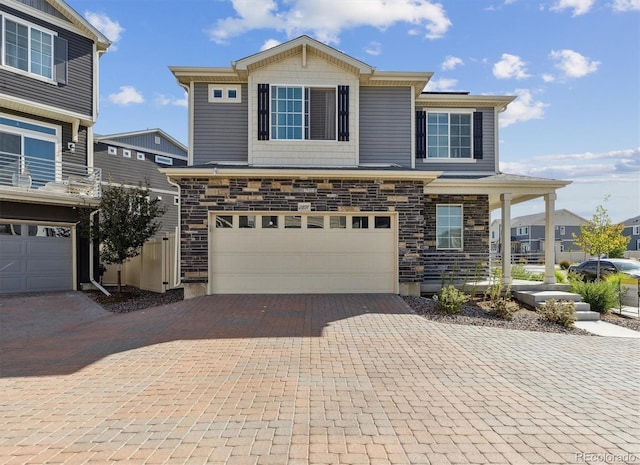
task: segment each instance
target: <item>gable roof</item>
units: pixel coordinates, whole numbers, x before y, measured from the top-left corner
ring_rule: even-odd
[[[640,215],[633,217],[625,220],[621,222],[625,227],[629,227],[636,226],[640,225]]]
[[[536,225],[545,225],[545,212],[541,213],[526,215],[514,218],[511,221],[511,227],[529,226]],[[561,209],[554,212],[556,219],[562,215],[571,217],[574,221],[575,224],[566,224],[566,222],[555,221],[558,226],[569,225],[577,225],[586,223],[587,220],[565,209]]]
[[[94,141],[106,143],[110,141],[115,142],[119,142],[117,140],[131,137],[152,134],[156,134],[164,138],[181,150],[185,152],[185,157],[189,149],[183,144],[159,128],[153,128],[155,129],[150,129],[128,132],[105,135],[94,135]]]
[[[431,78],[434,73],[426,72],[379,71],[373,67],[342,52],[308,36],[304,35],[297,38],[233,62],[230,68],[216,67],[192,67],[172,66],[168,67],[182,86],[187,88],[190,82],[227,82],[242,83],[247,82],[249,74],[255,70],[293,56],[301,55],[304,62],[309,54],[315,55],[340,68],[357,76],[362,85],[375,86],[415,86],[416,96],[420,94]]]

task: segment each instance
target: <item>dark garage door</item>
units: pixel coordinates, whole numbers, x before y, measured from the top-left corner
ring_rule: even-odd
[[[0,227],[0,294],[33,292],[73,290],[73,245],[70,228],[60,226],[40,225],[10,224],[2,223]]]

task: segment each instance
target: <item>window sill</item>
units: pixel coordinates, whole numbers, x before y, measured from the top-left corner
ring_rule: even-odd
[[[471,159],[463,158],[426,158],[421,161],[426,164],[433,163],[441,163],[462,164],[472,164],[477,162],[477,160],[470,158]]]

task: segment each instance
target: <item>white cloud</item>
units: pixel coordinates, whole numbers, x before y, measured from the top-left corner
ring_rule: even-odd
[[[91,24],[108,38],[112,43],[109,50],[117,50],[117,44],[120,40],[122,34],[125,30],[118,22],[111,19],[105,14],[88,11],[84,11],[84,16]]]
[[[437,92],[438,91],[450,91],[456,86],[458,82],[456,79],[441,78],[439,79],[433,79],[428,82],[424,90],[427,91]]]
[[[530,76],[527,72],[524,60],[523,62],[519,56],[505,53],[503,53],[500,61],[494,64],[493,71],[494,76],[499,79],[507,79],[511,78],[520,79],[524,79]]]
[[[340,0],[266,0],[259,2],[252,0],[230,0],[237,14],[235,17],[228,17],[218,20],[215,26],[207,31],[211,40],[221,44],[228,43],[229,39],[255,29],[271,29],[285,32],[290,38],[305,33],[310,33],[324,43],[338,43],[341,30],[362,26],[368,26],[384,29],[402,22],[410,26],[409,34],[419,28],[427,38],[434,39],[444,36],[451,24],[441,4],[433,3],[429,0],[368,0],[365,8],[362,3]]]
[[[171,96],[167,96],[163,94],[156,94],[155,101],[156,105],[161,106],[177,106],[187,108],[188,106],[188,101],[187,94],[185,91],[182,98],[176,98]]]
[[[381,54],[382,50],[382,46],[379,42],[373,41],[369,43],[369,44],[365,49],[366,53],[373,56],[377,56]]]
[[[553,75],[545,73],[545,74],[542,75],[542,79],[545,83],[549,83],[555,81],[555,77]]]
[[[575,51],[567,49],[556,51],[555,50],[550,53],[550,57],[557,62],[555,66],[568,78],[580,78],[597,71],[600,62],[596,61],[591,61],[586,57]]]
[[[636,11],[640,11],[640,0],[614,0],[612,7],[614,11],[621,12]]]
[[[442,64],[441,66],[443,70],[451,70],[458,66],[458,65],[462,65],[464,64],[462,59],[458,57],[451,56],[447,56],[445,60]]]
[[[120,92],[112,94],[108,96],[109,101],[117,105],[121,105],[126,106],[132,104],[139,104],[144,102],[144,99],[141,93],[136,90],[133,86],[120,86]]]
[[[557,0],[554,5],[550,9],[554,11],[560,12],[566,9],[573,9],[573,17],[581,15],[588,13],[594,4],[595,0]]]
[[[640,173],[640,148],[635,149],[619,150],[597,153],[588,152],[573,154],[559,154],[536,156],[530,158],[525,161],[500,163],[501,171],[516,174],[572,180],[577,183],[609,183],[613,182],[637,184]]]
[[[499,115],[499,123],[502,128],[509,126],[516,123],[528,121],[534,119],[542,119],[544,115],[544,109],[550,105],[540,101],[535,101],[530,91],[526,89],[517,89],[515,92],[518,98],[507,107],[507,110]]]
[[[262,46],[260,49],[260,51],[264,51],[272,48],[281,44],[281,42],[275,39],[268,39]]]

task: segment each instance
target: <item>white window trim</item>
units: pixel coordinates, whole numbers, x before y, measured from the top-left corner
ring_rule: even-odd
[[[311,141],[315,143],[332,143],[338,141],[338,85],[315,85],[311,84],[307,85],[293,84],[271,84],[269,88],[269,140],[288,143],[294,143],[307,142]],[[335,106],[336,112],[335,131],[336,135],[335,139],[309,139],[305,138],[297,139],[282,139],[273,137],[272,128],[272,116],[273,112],[271,108],[271,90],[275,87],[284,87],[293,88],[295,87],[303,89],[303,104],[304,102],[305,89],[335,89]],[[303,136],[304,134],[304,123],[303,125]],[[303,112],[303,118],[304,116],[304,110]]]
[[[55,39],[52,39],[52,48],[51,61],[52,77],[50,78],[30,71],[31,67],[31,28],[50,35],[57,38],[58,33],[46,28],[3,12],[0,15],[0,23],[1,27],[0,36],[0,68],[38,80],[58,85],[54,77],[55,73],[55,67],[54,58],[55,50],[54,45]],[[5,42],[6,24],[6,19],[29,28],[28,64],[29,70],[27,71],[7,65],[5,62],[5,56],[6,46]]]
[[[166,165],[173,165],[173,160],[172,158],[159,155],[155,155],[155,162],[158,163]]]
[[[529,228],[527,227],[518,227],[516,231],[516,235],[519,236],[527,236],[529,233]]]
[[[37,139],[55,143],[55,158],[54,179],[58,182],[62,180],[62,127],[60,126],[29,119],[8,114],[0,113],[1,116],[10,120],[32,124],[55,130],[55,135],[38,132],[23,128],[18,128],[4,125],[0,125],[0,131],[13,134],[23,137],[26,136]],[[24,157],[23,152],[20,156]]]
[[[208,84],[208,101],[211,103],[242,103],[241,89],[241,85],[225,85],[223,86],[215,84]],[[222,94],[222,98],[214,98],[213,93],[216,90],[221,90]],[[236,91],[236,97],[231,99],[228,95],[230,90]]]
[[[447,158],[430,158],[428,155],[428,121],[427,124],[427,128],[425,136],[427,139],[425,145],[427,153],[422,163],[436,163],[441,162],[449,164],[452,163],[477,163],[477,161],[474,157],[474,152],[473,121],[473,113],[478,110],[475,108],[425,108],[421,109],[426,113],[427,119],[429,113],[434,113],[463,114],[470,114],[471,139],[470,142],[470,157],[466,158],[451,158],[450,156]]]
[[[436,220],[436,236],[435,240],[436,246],[436,250],[440,250],[444,251],[447,250],[460,251],[464,250],[464,204],[442,204],[437,204],[436,207],[435,222]],[[461,211],[461,242],[460,247],[450,247],[452,248],[444,247],[440,247],[438,244],[437,232],[438,230],[438,206],[456,207],[460,207]]]
[[[107,151],[109,155],[117,155],[117,147],[112,146],[108,146]]]
[[[640,250],[640,239],[637,239],[636,248],[636,250]]]
[[[123,149],[123,157],[126,158],[131,158],[131,151],[128,149]]]
[[[145,154],[141,152],[137,152],[136,156],[137,160],[142,161],[146,159],[146,158]]]
[[[632,235],[640,235],[640,226],[633,226],[632,229]]]
[[[560,231],[560,235],[566,235],[566,227],[564,226],[560,226],[559,231]]]

